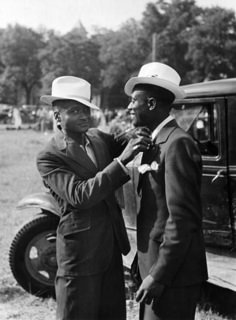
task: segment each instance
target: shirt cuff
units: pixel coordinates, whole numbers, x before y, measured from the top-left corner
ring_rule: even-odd
[[[117,161],[122,168],[126,174],[129,174],[129,172],[127,168],[121,161],[119,158],[114,158],[113,160]]]

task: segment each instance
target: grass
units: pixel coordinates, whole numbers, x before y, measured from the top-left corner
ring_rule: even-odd
[[[31,193],[43,191],[44,189],[35,164],[35,157],[38,152],[50,137],[52,133],[44,134],[30,130],[10,131],[4,130],[0,128],[0,144],[1,148],[0,159],[0,205],[1,209],[0,220],[1,229],[0,240],[1,253],[0,276],[0,320],[7,320],[15,319],[20,320],[50,320],[55,318],[55,302],[52,298],[48,299],[41,299],[31,295],[26,292],[17,284],[10,271],[8,261],[8,253],[10,244],[18,229],[36,213],[36,210],[16,211],[17,202],[25,196]],[[196,320],[224,320],[229,319],[212,312],[209,307],[207,311],[199,310],[196,316]],[[128,320],[138,320],[138,305],[133,301],[127,302],[128,316]]]

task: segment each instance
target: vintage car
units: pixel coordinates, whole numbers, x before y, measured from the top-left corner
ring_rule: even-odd
[[[236,137],[236,78],[205,82],[182,86],[186,93],[186,99],[175,101],[171,112],[181,127],[192,135],[198,144],[201,151],[203,165],[202,186],[203,224],[209,273],[209,282],[236,292],[236,253],[235,249],[236,233],[236,150],[234,138]],[[41,296],[52,294],[54,289],[54,280],[56,271],[55,246],[55,233],[59,218],[59,210],[53,198],[47,193],[30,195],[21,200],[18,207],[22,209],[36,206],[41,212],[19,230],[12,242],[9,255],[10,266],[14,276],[20,285],[29,292]],[[124,257],[124,267],[129,269],[133,260],[136,250],[136,219],[139,203],[139,198],[136,192],[138,177],[137,167],[135,161],[128,167],[132,179],[118,191],[118,198],[123,210],[124,217],[132,248],[128,256]]]

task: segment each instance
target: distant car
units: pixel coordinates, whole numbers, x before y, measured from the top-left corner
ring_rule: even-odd
[[[0,111],[0,123],[7,124],[11,121],[12,117],[12,108],[10,107],[8,108],[1,108]]]

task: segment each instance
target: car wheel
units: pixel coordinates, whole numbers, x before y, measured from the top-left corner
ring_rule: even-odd
[[[9,254],[9,263],[12,272],[19,285],[23,287],[27,292],[40,297],[44,297],[55,296],[54,281],[56,274],[57,267],[56,258],[56,231],[59,221],[58,217],[50,213],[49,215],[41,214],[37,216],[22,227],[15,236],[11,244]]]

